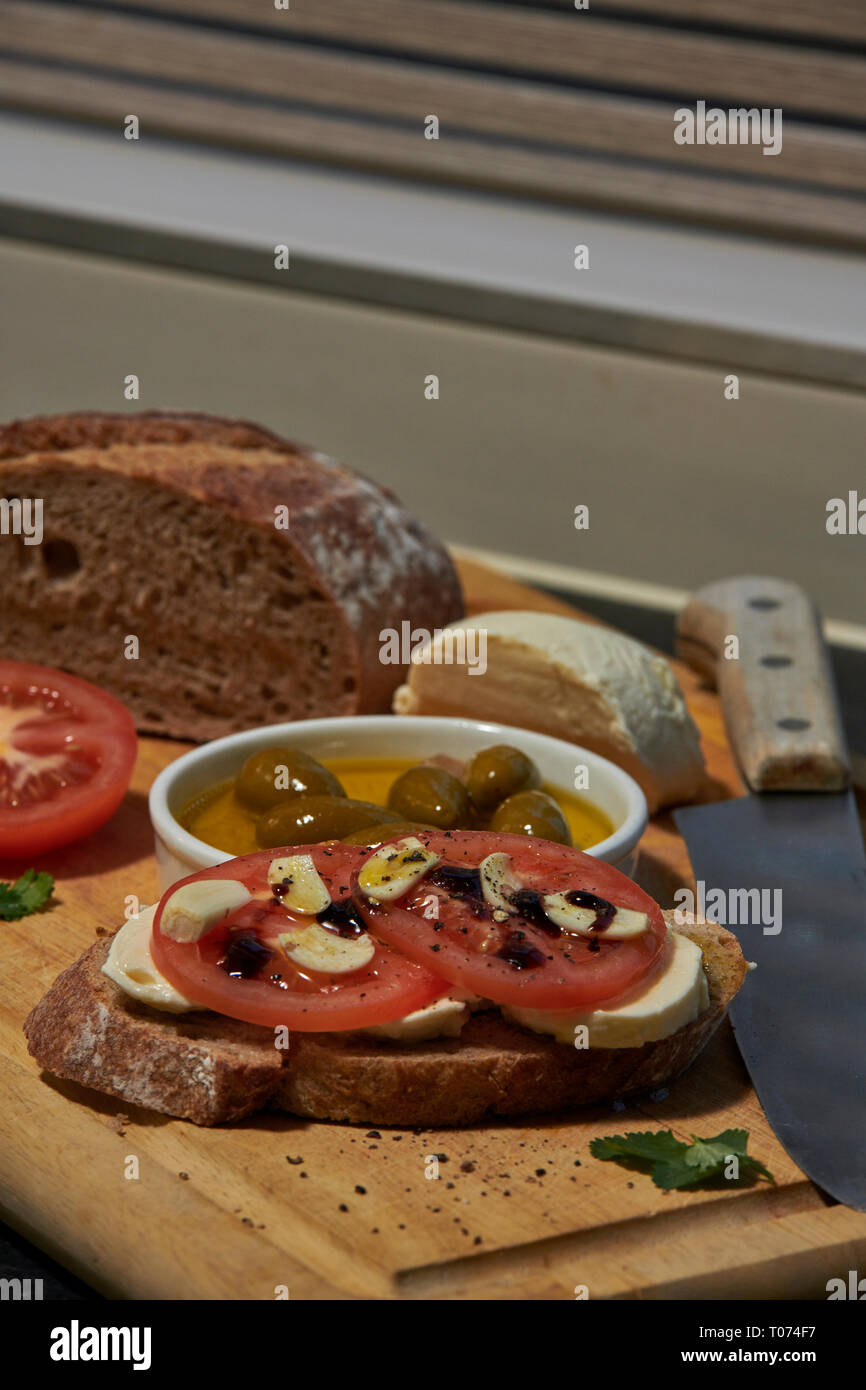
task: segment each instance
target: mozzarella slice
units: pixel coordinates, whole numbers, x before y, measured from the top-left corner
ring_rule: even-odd
[[[251,900],[252,894],[237,880],[201,879],[183,885],[172,894],[165,905],[160,922],[160,931],[178,942],[188,943],[197,941],[233,911]]]
[[[449,997],[443,997],[401,1019],[384,1024],[368,1026],[360,1031],[367,1035],[407,1043],[421,1042],[440,1036],[458,1037],[469,1013],[469,1006],[462,1000]]]
[[[579,1041],[575,1030],[582,1026],[587,1030],[585,1040],[590,1048],[632,1048],[670,1036],[697,1018],[709,1006],[709,996],[700,947],[687,937],[668,929],[667,960],[660,974],[655,975],[645,989],[617,1007],[580,1011],[552,1011],[527,1009],[504,1005],[500,1007],[504,1016],[533,1031],[552,1035],[558,1042],[574,1045]]]
[[[609,925],[598,931],[593,930],[597,917],[597,910],[572,904],[565,893],[547,894],[543,899],[545,915],[565,932],[585,936],[595,936],[600,940],[625,939],[640,935],[647,930],[649,924],[647,915],[622,907],[617,907]]]
[[[155,904],[127,920],[114,937],[102,971],[128,995],[159,1010],[179,1013],[202,1008],[186,998],[160,974],[153,961],[150,948],[151,931],[156,908]]]
[[[331,897],[309,854],[302,854],[272,860],[269,866],[267,880],[280,902],[289,910],[304,915],[314,916],[331,905]]]
[[[430,853],[417,837],[406,837],[396,842],[382,846],[364,864],[359,874],[358,883],[364,895],[376,902],[387,902],[394,901],[405,895],[427,872],[440,862],[440,856]]]
[[[344,937],[316,923],[279,935],[280,946],[293,963],[304,969],[331,974],[351,973],[363,968],[370,963],[375,953],[375,943],[366,931],[358,936]]]

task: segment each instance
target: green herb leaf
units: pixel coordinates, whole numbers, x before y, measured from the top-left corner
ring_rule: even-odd
[[[52,875],[30,868],[13,884],[0,881],[0,919],[10,921],[19,919],[35,912],[45,905],[53,893],[54,881]]]
[[[596,1157],[602,1159],[617,1159],[628,1157],[651,1162],[678,1157],[689,1148],[684,1142],[677,1140],[671,1130],[655,1132],[630,1132],[623,1135],[593,1139],[590,1144],[590,1152]]]
[[[755,1172],[771,1182],[775,1181],[771,1173],[757,1160],[747,1154],[748,1131],[731,1129],[705,1140],[693,1135],[691,1145],[677,1140],[671,1131],[639,1132],[594,1139],[590,1144],[590,1151],[595,1158],[615,1161],[651,1174],[655,1185],[666,1190],[695,1186],[723,1174],[731,1157],[737,1160],[737,1178],[728,1181],[738,1181],[746,1173]]]

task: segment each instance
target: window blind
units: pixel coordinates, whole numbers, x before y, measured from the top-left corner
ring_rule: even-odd
[[[270,0],[107,0],[97,3],[0,0],[0,106],[121,128],[127,114],[137,115],[142,133],[386,173],[406,179],[449,183],[544,200],[859,247],[866,243],[866,10],[859,0],[737,0],[591,0],[587,11],[568,0],[294,0],[281,10]],[[761,143],[676,143],[677,110],[698,110],[701,101],[709,111],[782,109],[782,150],[769,156]]]

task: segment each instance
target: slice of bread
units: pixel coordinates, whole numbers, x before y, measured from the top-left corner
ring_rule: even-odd
[[[127,704],[141,730],[201,740],[276,721],[385,711],[406,668],[380,660],[383,629],[434,631],[463,612],[459,582],[447,550],[385,490],[348,469],[252,425],[195,415],[80,415],[41,418],[0,427],[0,497],[43,500],[43,543],[12,535],[0,542],[0,644],[8,656],[67,669],[104,687]]]
[[[551,1112],[653,1089],[671,1081],[692,1063],[720,1022],[747,969],[735,936],[713,923],[674,926],[700,945],[709,987],[709,1006],[699,1018],[666,1039],[637,1048],[578,1050],[505,1021],[498,1012],[473,1014],[459,1036],[412,1045],[380,1041],[355,1033],[292,1034],[287,1051],[276,1050],[273,1031],[206,1013],[175,1015],[160,1013],[130,999],[100,971],[111,941],[101,937],[52,987],[24,1022],[29,1051],[46,1071],[136,1104],[207,1125],[238,1119],[264,1107],[317,1119],[392,1126],[463,1126],[494,1116]]]

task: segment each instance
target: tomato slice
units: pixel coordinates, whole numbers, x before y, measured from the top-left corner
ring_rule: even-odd
[[[131,779],[138,749],[133,717],[117,699],[88,682],[53,668],[12,661],[0,661],[0,858],[34,857],[82,838],[103,825],[119,806]]]
[[[336,975],[298,968],[280,948],[277,936],[295,926],[307,926],[316,919],[292,914],[272,896],[266,880],[272,858],[309,853],[334,902],[352,908],[350,889],[352,875],[370,854],[368,849],[330,841],[322,844],[273,849],[241,857],[189,876],[180,883],[217,878],[237,880],[256,896],[195,943],[179,943],[160,931],[164,905],[181,884],[175,884],[161,899],[154,920],[150,950],[158,970],[188,998],[222,1014],[256,1024],[308,1032],[349,1030],[400,1019],[446,993],[449,986],[442,977],[377,940],[370,964],[352,973]],[[248,956],[255,972],[246,978],[227,973],[229,947]],[[345,926],[346,933],[363,931],[363,919],[356,917],[357,927]]]
[[[662,963],[667,929],[659,907],[647,894],[615,868],[574,849],[535,838],[488,832],[418,832],[417,837],[443,862],[396,903],[377,905],[364,896],[353,876],[353,900],[374,934],[417,962],[435,961],[435,970],[454,984],[498,1003],[541,1009],[579,1008],[604,1004],[630,992]],[[461,884],[460,870],[475,870],[487,855],[501,850],[510,855],[513,871],[526,888],[542,894],[580,889],[621,906],[647,914],[649,929],[637,937],[606,941],[601,933],[588,938],[560,932],[539,913],[496,922],[480,894],[480,882],[471,872]],[[459,872],[449,875],[441,870],[451,865]]]

